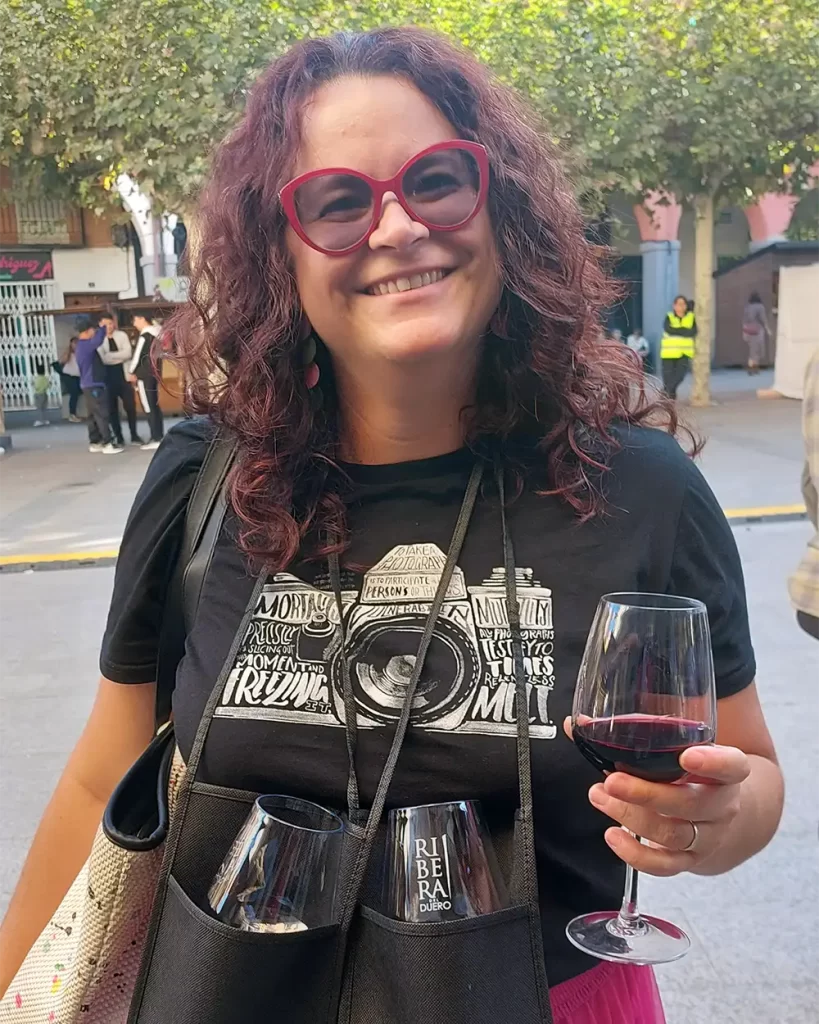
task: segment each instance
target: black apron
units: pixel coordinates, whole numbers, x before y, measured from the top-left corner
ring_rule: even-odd
[[[356,743],[355,704],[347,659],[342,659],[347,744],[350,763],[344,854],[340,876],[338,922],[325,927],[281,934],[243,932],[216,919],[206,902],[210,885],[258,794],[204,783],[196,778],[212,719],[264,582],[264,573],[258,580],[224,667],[202,714],[169,836],[141,968],[129,1017],[129,1024],[430,1024],[512,1024],[552,1024],[543,950],[536,871],[527,688],[522,651],[513,550],[506,523],[502,470],[495,471],[502,514],[506,596],[516,682],[517,740],[520,807],[512,821],[491,824],[493,841],[509,887],[511,906],[479,917],[436,923],[407,923],[381,913],[381,863],[372,850],[383,849],[385,802],[410,721],[414,697],[434,628],[462,547],[482,479],[482,464],[476,464],[468,485],[445,564],[425,627],[391,748],[370,811],[360,809],[355,765]],[[331,558],[330,571],[344,644],[345,628],[337,558]]]

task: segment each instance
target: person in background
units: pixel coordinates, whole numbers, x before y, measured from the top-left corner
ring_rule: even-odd
[[[153,450],[158,447],[164,435],[163,415],[159,403],[159,376],[161,372],[161,362],[157,360],[156,369],[152,356],[152,348],[161,328],[150,319],[142,315],[134,315],[133,324],[139,333],[128,369],[128,380],[136,386],[144,409],[148,417],[151,436],[150,441],[140,447],[144,450]]]
[[[661,354],[663,385],[668,396],[675,401],[678,388],[688,373],[694,354],[697,327],[694,312],[685,296],[679,294],[674,300],[671,311],[666,315],[661,343]]]
[[[635,326],[634,330],[627,338],[625,343],[628,348],[636,353],[640,359],[641,365],[645,365],[645,361],[649,354],[650,348],[648,340],[644,337],[640,326]]]
[[[109,424],[105,377],[105,369],[99,354],[99,350],[106,340],[106,327],[96,326],[93,319],[87,315],[80,315],[74,323],[78,333],[75,351],[80,373],[80,380],[88,417],[89,449],[92,453],[117,454],[123,451],[122,447],[114,444]]]
[[[771,334],[764,305],[758,292],[753,291],[750,295],[743,311],[742,330],[743,341],[748,349],[747,367],[749,375],[757,374],[765,355],[765,348],[766,338]]]
[[[50,376],[47,372],[45,361],[40,357],[35,364],[34,389],[36,412],[37,417],[34,422],[33,427],[50,426],[47,413],[49,391],[51,383]]]
[[[98,351],[105,367],[106,386],[110,426],[116,444],[123,447],[124,439],[119,414],[119,404],[121,400],[127,418],[131,444],[140,446],[143,442],[138,433],[135,398],[132,385],[126,378],[125,368],[132,358],[132,346],[127,334],[122,330],[117,329],[113,315],[105,313],[100,319],[100,325],[106,328],[106,341]]]
[[[806,373],[802,409],[805,462],[802,478],[802,490],[809,518],[815,530],[799,565],[789,581],[789,594],[797,616],[798,624],[809,634],[819,640],[819,348],[809,362]]]
[[[68,396],[69,402],[69,412],[68,421],[72,423],[80,423],[82,419],[77,415],[79,399],[81,395],[80,373],[75,354],[77,339],[74,335],[70,340],[63,358],[52,363],[52,367],[60,377],[63,394]]]

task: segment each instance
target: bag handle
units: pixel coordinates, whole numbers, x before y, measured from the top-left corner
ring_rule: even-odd
[[[157,732],[170,718],[177,667],[184,653],[185,639],[194,621],[204,582],[224,520],[227,504],[224,492],[225,479],[235,459],[237,447],[235,440],[217,434],[209,446],[190,495],[185,514],[182,539],[168,587],[168,594],[160,639],[156,675],[155,728]]]

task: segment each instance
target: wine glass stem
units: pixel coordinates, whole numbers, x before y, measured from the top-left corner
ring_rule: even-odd
[[[623,934],[633,934],[640,929],[642,924],[637,902],[638,886],[638,873],[630,864],[626,864],[624,895],[619,914],[616,923],[617,931]],[[639,843],[641,837],[629,832]]]

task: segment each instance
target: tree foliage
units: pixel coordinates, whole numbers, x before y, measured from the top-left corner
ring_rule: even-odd
[[[707,402],[714,214],[721,201],[745,203],[770,190],[804,190],[819,153],[819,17],[815,0],[278,0],[4,0],[0,13],[0,162],[11,166],[15,188],[52,196],[63,194],[93,207],[111,199],[111,185],[123,170],[166,209],[184,211],[201,180],[210,149],[238,117],[247,88],[261,68],[296,39],[331,31],[410,23],[430,26],[460,41],[533,102],[564,152],[581,191],[622,189],[636,198],[657,189],[694,208],[697,234],[696,295],[701,344],[695,371],[695,399]]]
[[[198,184],[211,146],[236,119],[249,83],[269,60],[303,35],[410,22],[436,28],[462,42],[533,101],[574,167],[605,188],[619,187],[634,194],[659,186],[685,200],[706,191],[740,201],[771,188],[799,184],[817,153],[819,23],[812,0],[440,0],[101,0],[5,0],[0,16],[0,160],[13,165],[18,186],[54,189],[61,183],[89,202],[97,201],[121,169],[170,206],[179,205]]]

